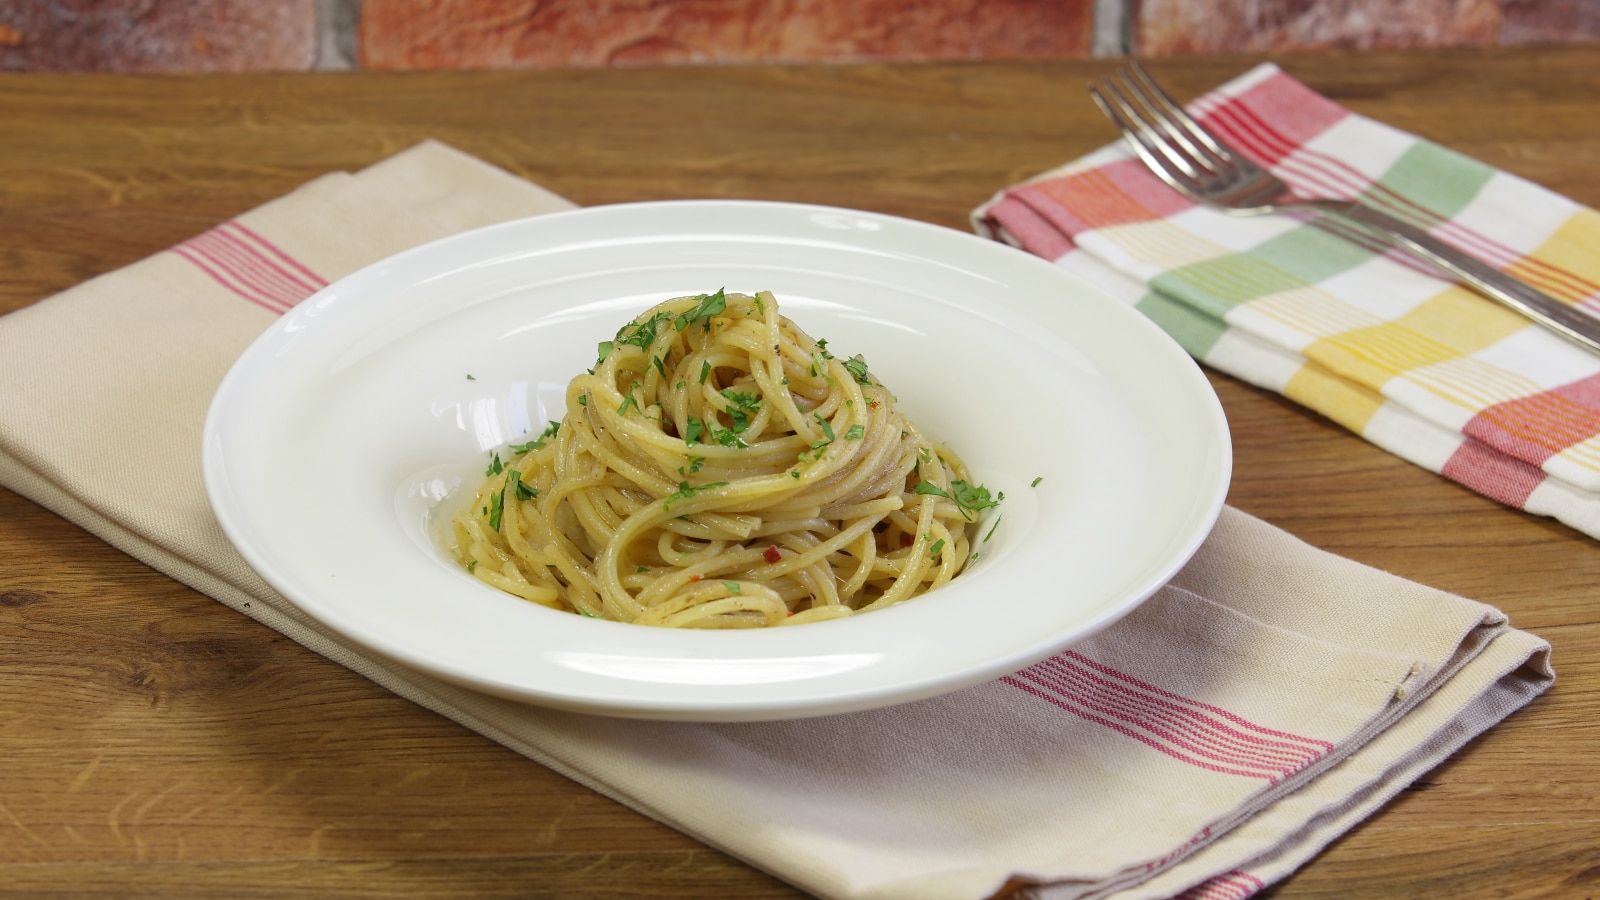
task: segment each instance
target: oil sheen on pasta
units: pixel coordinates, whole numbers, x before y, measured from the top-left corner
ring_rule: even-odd
[[[1001,499],[974,485],[956,454],[925,437],[896,410],[894,395],[873,377],[861,356],[841,360],[782,315],[772,293],[730,294],[720,292],[667,301],[641,314],[600,347],[596,368],[571,380],[566,392],[567,415],[537,438],[494,454],[476,499],[451,521],[451,552],[477,579],[535,603],[596,618],[669,627],[740,628],[785,625],[839,618],[893,605],[951,581],[973,557],[978,514]]]

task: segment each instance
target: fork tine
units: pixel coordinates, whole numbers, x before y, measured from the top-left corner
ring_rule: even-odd
[[[1235,155],[1229,147],[1186,112],[1140,63],[1135,61],[1130,64],[1131,77],[1126,77],[1142,101],[1160,117],[1168,134],[1181,143],[1205,167],[1214,171],[1235,162]],[[1219,160],[1221,165],[1212,163],[1211,159]],[[1197,144],[1204,146],[1204,151]]]
[[[1145,112],[1131,102],[1115,80],[1107,79],[1096,85],[1090,85],[1089,94],[1105,115],[1113,121],[1130,145],[1150,169],[1174,187],[1186,193],[1193,189],[1192,183],[1200,174],[1186,157],[1165,140],[1149,121]]]
[[[1149,135],[1105,96],[1097,86],[1091,85],[1088,89],[1092,99],[1106,117],[1112,121],[1128,144],[1150,171],[1176,190],[1188,194],[1189,190],[1179,177],[1182,173],[1174,171],[1165,157],[1158,155],[1155,146],[1160,142],[1153,142]]]

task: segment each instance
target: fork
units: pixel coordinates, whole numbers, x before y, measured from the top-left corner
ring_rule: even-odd
[[[1166,184],[1200,204],[1234,215],[1257,215],[1304,208],[1345,221],[1430,264],[1458,280],[1590,351],[1600,352],[1600,318],[1587,315],[1437,239],[1425,231],[1357,201],[1296,197],[1283,180],[1232,148],[1181,108],[1143,67],[1134,62],[1129,69],[1088,88],[1093,101],[1118,129],[1145,165]]]

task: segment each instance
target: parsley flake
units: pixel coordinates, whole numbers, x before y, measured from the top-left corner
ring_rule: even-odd
[[[520,471],[513,469],[508,472],[507,487],[517,500],[525,501],[534,499],[538,496],[539,490],[522,481]]]
[[[841,363],[859,384],[872,385],[866,362],[860,353]]]
[[[491,529],[499,531],[501,527],[504,508],[504,490],[491,495],[488,517],[488,523]]]
[[[689,311],[678,315],[674,322],[676,329],[681,332],[690,324],[696,321],[706,320],[709,328],[709,321],[712,317],[722,314],[726,309],[726,298],[724,289],[720,289],[714,294],[704,294],[699,296],[697,306]]]
[[[762,398],[760,394],[751,392],[739,392],[727,389],[720,393],[729,403],[728,413],[735,431],[743,432],[749,428],[749,416],[758,411],[762,403]]]
[[[512,444],[509,448],[513,453],[522,454],[543,448],[548,440],[556,435],[560,426],[560,421],[550,421],[545,429],[538,438],[523,444]]]
[[[1003,493],[992,499],[988,490],[981,486],[975,486],[963,480],[956,480],[951,482],[951,491],[946,491],[931,482],[925,480],[913,485],[913,491],[920,495],[932,495],[950,499],[970,522],[972,518],[971,513],[998,506],[1000,501],[1004,499]]]
[[[632,322],[625,326],[617,333],[616,342],[636,346],[642,349],[650,347],[656,340],[660,323],[671,319],[669,312],[662,311],[656,313],[643,322]]]
[[[738,448],[745,448],[749,446],[744,440],[738,431],[732,428],[721,428],[714,424],[708,424],[708,433],[712,440],[723,446]]]
[[[821,427],[826,437],[826,443],[832,443],[835,439],[835,435],[830,422],[814,412],[813,417]]]
[[[692,498],[697,492],[730,484],[726,481],[720,481],[693,487],[686,482],[680,482],[676,490],[663,500],[663,509],[668,509],[675,500]]]

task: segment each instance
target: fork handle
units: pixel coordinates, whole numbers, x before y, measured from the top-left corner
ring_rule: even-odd
[[[1441,241],[1422,230],[1371,207],[1357,203],[1318,205],[1324,210],[1378,234],[1391,243],[1434,265],[1487,296],[1519,312],[1569,340],[1593,352],[1600,353],[1600,319],[1581,312]]]

